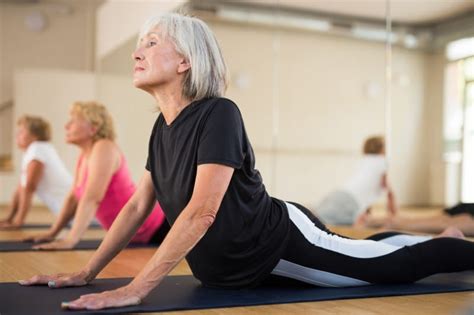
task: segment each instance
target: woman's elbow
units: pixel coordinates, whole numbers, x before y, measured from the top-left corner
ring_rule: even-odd
[[[196,212],[196,214],[194,217],[197,221],[200,226],[205,230],[209,229],[211,227],[215,220],[217,215],[218,209],[218,207],[211,206],[207,205],[209,206],[201,208]]]

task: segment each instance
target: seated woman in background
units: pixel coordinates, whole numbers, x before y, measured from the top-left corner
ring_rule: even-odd
[[[20,228],[24,223],[31,206],[32,199],[35,193],[56,216],[58,215],[62,204],[71,186],[72,179],[63,162],[58,155],[53,145],[49,142],[51,138],[51,129],[49,123],[43,119],[36,116],[24,115],[18,119],[17,125],[16,142],[18,148],[24,152],[21,165],[21,177],[10,204],[7,217],[0,221],[0,229],[11,229]]]
[[[93,219],[95,215],[101,225],[108,230],[124,205],[126,204],[135,191],[135,186],[133,182],[124,156],[115,142],[115,134],[112,117],[104,106],[95,102],[77,102],[72,105],[70,119],[66,125],[66,141],[79,147],[81,151],[77,164],[73,188],[68,195],[58,218],[47,233],[26,239],[36,242],[53,241],[35,246],[38,249],[64,249],[73,248],[79,241]],[[133,231],[134,235],[131,241],[138,243],[160,243],[170,228],[158,203],[156,203],[152,212],[142,224]],[[72,218],[74,218],[71,230],[64,239],[54,240],[55,238]]]
[[[328,224],[345,225],[360,224],[365,218],[370,211],[372,206],[382,195],[386,190],[387,194],[387,210],[390,215],[394,215],[397,211],[397,207],[394,194],[388,182],[386,173],[385,142],[383,136],[374,136],[367,139],[363,146],[363,151],[364,155],[355,171],[341,188],[331,193],[321,201],[321,203],[316,207],[315,212],[322,221]]]

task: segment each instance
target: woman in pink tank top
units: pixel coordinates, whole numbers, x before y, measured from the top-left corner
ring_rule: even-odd
[[[73,248],[80,240],[95,216],[101,225],[107,230],[111,228],[113,222],[119,215],[122,208],[129,202],[136,202],[131,198],[136,189],[132,179],[124,156],[115,142],[115,135],[112,118],[104,106],[95,102],[75,102],[71,108],[70,119],[66,125],[66,141],[79,147],[81,151],[77,164],[73,188],[68,195],[59,216],[47,233],[29,238],[36,242],[51,241],[34,247],[40,249],[64,249]],[[145,210],[149,213],[133,236],[132,242],[139,243],[161,243],[170,228],[157,201],[154,208]],[[71,230],[64,239],[54,240],[71,219],[74,219]]]

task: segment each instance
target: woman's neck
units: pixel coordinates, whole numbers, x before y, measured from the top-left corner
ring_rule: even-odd
[[[81,151],[81,155],[85,156],[83,157],[88,157],[90,154],[94,145],[95,141],[91,139],[79,144],[77,144],[79,147]]]
[[[166,122],[167,125],[170,125],[178,116],[182,110],[190,104],[191,100],[183,95],[181,86],[177,87],[179,88],[164,90],[155,90],[151,93],[154,97]]]

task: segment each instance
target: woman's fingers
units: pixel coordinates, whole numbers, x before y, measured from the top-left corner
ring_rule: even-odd
[[[44,284],[48,284],[48,282],[52,280],[52,276],[48,275],[35,275],[29,279],[23,280],[18,280],[19,284],[24,285],[31,285]]]
[[[121,307],[133,305],[137,305],[141,303],[141,299],[136,296],[128,294],[123,290],[117,289],[119,290],[108,291],[98,294],[90,294],[81,296],[79,299],[69,302],[63,302],[61,305],[62,308],[75,309],[80,309],[97,310],[105,308]]]
[[[87,283],[84,277],[79,273],[73,274],[67,274],[45,275],[38,275],[34,276],[29,279],[25,280],[21,280],[18,282],[22,285],[32,285],[45,284],[52,288],[56,288],[72,286],[79,286],[86,285]]]
[[[82,286],[87,284],[87,283],[84,279],[77,276],[69,276],[65,277],[60,277],[56,279],[49,282],[48,281],[48,286],[51,288],[72,287],[70,286]]]

